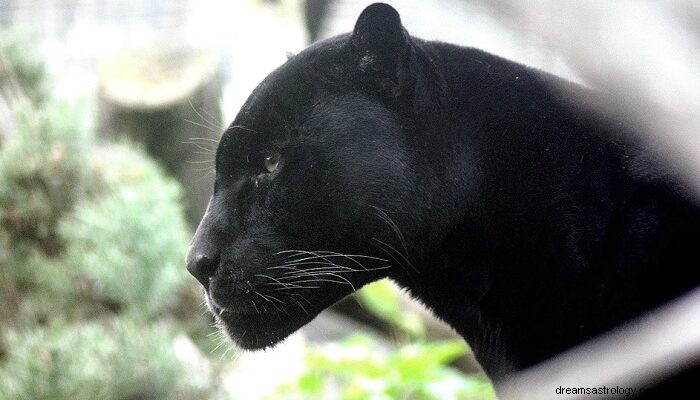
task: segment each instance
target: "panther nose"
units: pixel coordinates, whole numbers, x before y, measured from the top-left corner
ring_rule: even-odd
[[[209,280],[215,273],[218,268],[220,260],[220,253],[216,241],[216,235],[214,235],[216,222],[213,218],[218,213],[211,213],[210,210],[214,201],[214,197],[212,197],[192,239],[185,258],[187,269],[204,287],[207,291],[209,288]]]
[[[193,254],[188,254],[187,261],[187,270],[192,275],[208,290],[209,284],[209,279],[213,276],[217,269],[219,261],[217,257],[213,257],[206,254],[198,253]]]

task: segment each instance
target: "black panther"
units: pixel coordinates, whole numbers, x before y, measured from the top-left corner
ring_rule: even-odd
[[[313,319],[318,313],[368,283],[387,276],[396,281],[466,339],[488,375],[497,381],[645,313],[700,284],[700,210],[687,191],[638,139],[638,128],[613,111],[599,111],[604,94],[479,50],[414,38],[403,28],[396,10],[379,2],[364,9],[352,32],[315,43],[272,72],[254,91],[221,138],[215,158],[215,183],[212,197],[187,254],[188,269],[204,286],[209,307],[231,339],[245,350],[271,347]]]

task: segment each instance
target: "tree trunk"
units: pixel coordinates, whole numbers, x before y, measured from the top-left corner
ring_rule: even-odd
[[[126,138],[143,146],[149,154],[159,162],[169,174],[177,178],[184,188],[186,217],[192,228],[196,227],[204,212],[213,187],[213,166],[214,152],[222,129],[220,103],[220,83],[217,71],[219,60],[210,54],[196,51],[159,51],[154,49],[121,54],[105,61],[99,70],[99,137],[111,139]]]

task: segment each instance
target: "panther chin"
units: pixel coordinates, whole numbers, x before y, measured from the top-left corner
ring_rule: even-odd
[[[312,320],[319,313],[298,313],[283,308],[267,307],[261,304],[254,309],[245,307],[230,309],[220,307],[211,299],[209,295],[205,295],[206,302],[218,325],[237,346],[245,350],[260,350],[272,347],[281,342],[293,333]]]

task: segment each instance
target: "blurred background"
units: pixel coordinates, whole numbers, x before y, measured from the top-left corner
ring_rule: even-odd
[[[255,86],[277,66],[315,40],[350,31],[361,10],[373,1],[347,0],[182,0],[160,1],[122,0],[0,0],[0,399],[494,399],[494,393],[461,339],[388,281],[374,283],[327,312],[275,349],[249,354],[231,347],[218,332],[205,308],[197,282],[185,272],[184,253],[213,188],[213,153],[220,135]],[[651,98],[667,113],[697,111],[697,60],[685,60],[691,52],[671,53],[663,39],[655,46],[666,49],[665,63],[644,71],[610,68],[578,45],[591,36],[568,36],[560,34],[581,26],[581,14],[594,21],[601,8],[545,8],[525,13],[524,2],[447,0],[387,0],[400,11],[405,28],[415,36],[473,46],[593,86],[607,86],[610,78],[672,70],[683,79],[655,84],[656,93],[681,92],[681,99],[661,96]],[[630,57],[640,60],[647,48],[631,49],[614,35],[592,42],[620,66]],[[686,142],[675,161],[691,181],[697,177],[697,141]],[[624,36],[652,32],[653,37],[664,37],[664,18],[651,18],[660,24],[648,24],[643,12]],[[646,88],[615,83],[619,98],[632,98]],[[679,128],[680,134],[698,127],[696,115]],[[595,35],[617,25],[608,21],[591,30]],[[661,140],[665,152],[676,151],[678,142]]]

